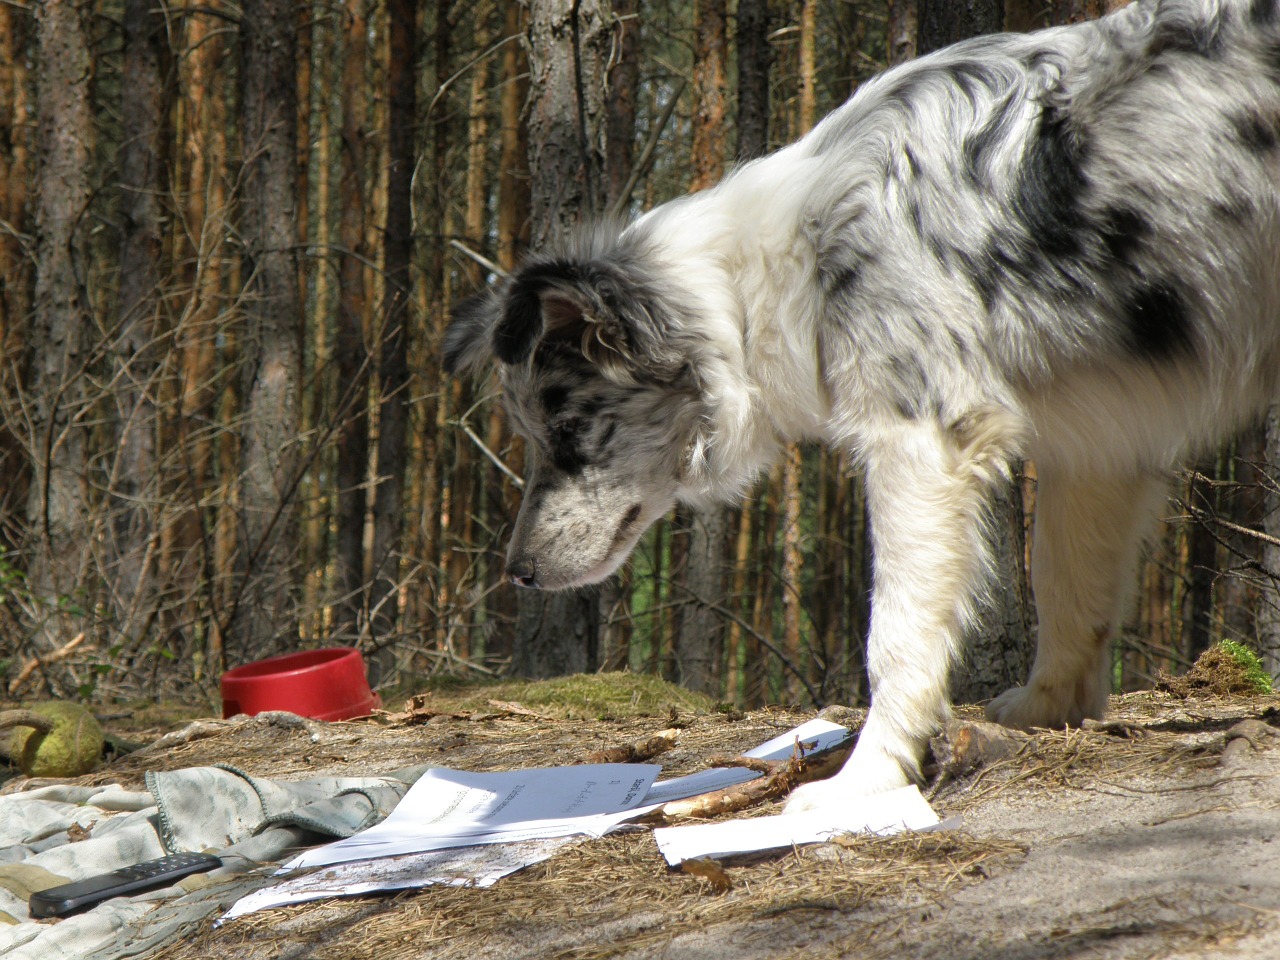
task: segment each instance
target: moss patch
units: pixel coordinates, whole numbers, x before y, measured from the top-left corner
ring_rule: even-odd
[[[1181,677],[1161,676],[1156,688],[1183,697],[1208,694],[1216,696],[1265,695],[1272,693],[1272,680],[1258,656],[1246,647],[1234,641],[1223,640],[1203,653],[1187,673]]]
[[[438,689],[432,692],[432,705],[455,710],[483,711],[492,709],[494,702],[515,704],[542,715],[557,719],[618,719],[652,716],[669,716],[672,712],[702,714],[715,712],[717,702],[704,695],[691,692],[657,677],[623,672],[584,674],[538,681],[513,681]]]

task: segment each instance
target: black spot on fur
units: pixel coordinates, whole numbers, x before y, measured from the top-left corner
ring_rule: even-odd
[[[962,153],[966,175],[970,182],[976,186],[982,186],[986,180],[987,158],[991,151],[1007,137],[1010,126],[1016,118],[1013,97],[1005,96],[990,112],[985,123],[977,130],[966,137],[962,145]]]
[[[1215,18],[1202,17],[1185,20],[1170,17],[1159,20],[1159,32],[1155,35],[1153,52],[1157,54],[1167,51],[1186,53],[1207,58],[1215,58],[1222,52],[1224,40],[1219,21]]]
[[[559,384],[544,388],[541,394],[541,401],[543,409],[548,417],[553,417],[563,409],[569,397],[570,393],[568,386]]]
[[[591,462],[583,449],[581,431],[581,422],[575,418],[552,423],[550,429],[550,457],[553,464],[558,470],[570,475],[576,475]]]
[[[1280,122],[1275,118],[1264,118],[1255,111],[1246,110],[1228,117],[1238,141],[1256,153],[1263,154],[1273,152],[1280,143]]]
[[[1192,344],[1192,330],[1188,307],[1184,298],[1170,281],[1158,280],[1140,286],[1127,297],[1124,307],[1130,345],[1137,355],[1153,359],[1166,359],[1189,350]]]
[[[1232,190],[1225,198],[1211,200],[1211,208],[1214,214],[1222,220],[1232,224],[1243,224],[1249,221],[1256,211],[1252,199],[1244,193]]]
[[[1249,12],[1249,20],[1255,27],[1263,27],[1273,25],[1277,18],[1277,0],[1253,0]]]
[[[1132,264],[1133,257],[1143,240],[1152,234],[1153,228],[1149,220],[1138,211],[1128,207],[1109,207],[1103,213],[1103,222],[1100,234],[1105,250],[1112,260],[1124,264]]]
[[[1083,248],[1082,232],[1086,227],[1079,203],[1088,186],[1083,167],[1087,147],[1068,126],[1065,118],[1052,108],[1044,108],[1036,135],[1032,138],[1018,175],[1013,201],[1015,210],[1026,227],[1029,241],[1045,256],[1052,260],[1077,256]]]
[[[914,178],[919,179],[922,174],[922,167],[916,154],[912,149],[910,145],[904,145],[903,151],[910,173]]]
[[[966,276],[977,292],[985,308],[988,312],[993,308],[1001,289],[1000,280],[993,252],[993,247],[989,244],[982,253],[976,256],[964,251],[956,251],[957,260]]]

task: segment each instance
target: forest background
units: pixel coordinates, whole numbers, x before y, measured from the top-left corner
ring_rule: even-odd
[[[581,219],[638,211],[715,182],[732,164],[794,140],[878,70],[968,34],[1070,23],[1121,5],[1100,0],[695,0],[469,0],[205,0],[0,0],[0,696],[213,697],[224,668],[299,648],[351,643],[365,651],[379,686],[409,688],[431,677],[626,669],[662,674],[736,704],[866,702],[863,654],[871,570],[862,485],[843,456],[797,446],[742,505],[676,513],[647,534],[632,563],[602,588],[549,597],[505,584],[501,552],[518,501],[524,458],[488,382],[446,379],[438,348],[451,306]],[[1245,642],[1280,667],[1275,581],[1280,569],[1280,427],[1273,418],[1179,476],[1138,583],[1138,604],[1115,652],[1116,689],[1148,686],[1160,671],[1176,672],[1221,636]],[[1001,574],[954,691],[964,700],[989,696],[1026,675],[1035,620],[1026,579],[1036,472],[1028,463],[997,506]]]

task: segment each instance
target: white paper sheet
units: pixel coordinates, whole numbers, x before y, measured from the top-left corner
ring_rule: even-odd
[[[514,872],[547,859],[563,848],[585,841],[580,835],[510,843],[463,847],[371,860],[343,863],[282,879],[277,883],[249,894],[237,901],[218,923],[261,910],[321,899],[437,885],[485,888]]]
[[[379,824],[349,838],[310,850],[286,864],[281,871],[424,852],[454,847],[511,842],[581,834],[596,815],[624,813],[640,805],[661,768],[651,764],[599,764],[523,770],[498,773],[477,773],[439,768],[427,771],[412,787],[389,816]]]
[[[792,814],[654,829],[654,838],[671,867],[689,859],[726,857],[825,841],[839,833],[862,833],[889,834],[909,830],[922,830],[939,824],[940,820],[915,785],[884,793],[859,798],[840,808],[827,808]]]

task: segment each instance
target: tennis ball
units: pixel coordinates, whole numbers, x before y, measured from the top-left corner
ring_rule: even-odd
[[[0,741],[0,751],[8,755],[26,776],[63,778],[82,775],[92,770],[101,757],[104,741],[102,729],[94,716],[81,704],[64,701],[50,701],[36,704],[28,708],[0,712],[0,729],[9,728],[13,731],[6,742]]]

